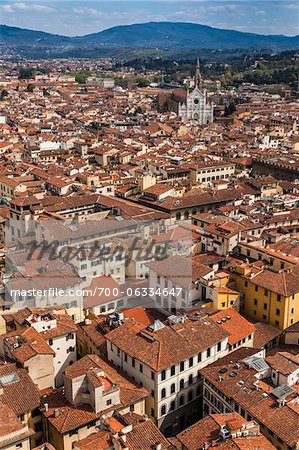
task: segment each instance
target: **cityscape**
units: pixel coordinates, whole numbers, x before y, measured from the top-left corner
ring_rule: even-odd
[[[299,4],[289,1],[112,1],[36,1],[17,2],[0,0],[0,450],[299,450]]]

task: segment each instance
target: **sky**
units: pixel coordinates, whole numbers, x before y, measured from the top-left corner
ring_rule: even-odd
[[[71,36],[87,34],[97,32],[112,26],[153,21],[190,22],[203,24],[215,27],[264,34],[284,34],[290,36],[299,34],[299,0],[294,0],[250,0],[224,0],[220,1],[216,0],[205,1],[201,0],[186,1],[182,0],[142,0],[128,1],[124,0],[88,1],[65,0],[48,1],[40,0],[24,1],[0,0],[0,23],[12,26],[37,30]]]

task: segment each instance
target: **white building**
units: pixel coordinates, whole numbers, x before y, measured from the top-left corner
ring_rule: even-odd
[[[199,370],[227,354],[229,333],[224,330],[210,319],[205,317],[193,321],[183,317],[172,316],[167,325],[157,320],[147,328],[129,319],[106,335],[108,359],[149,391],[150,395],[146,400],[146,414],[152,417],[159,428],[167,435],[172,435],[195,420],[200,411],[200,399],[202,395],[202,384]]]
[[[202,80],[200,71],[199,60],[197,60],[196,70],[195,75],[194,83],[195,87],[192,91],[187,91],[186,103],[180,104],[178,114],[180,117],[195,121],[202,125],[208,124],[213,122],[213,106],[212,102],[208,99],[206,90],[202,89]]]

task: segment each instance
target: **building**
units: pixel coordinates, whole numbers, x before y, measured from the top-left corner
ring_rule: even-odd
[[[35,433],[27,427],[29,425],[22,424],[13,411],[9,406],[5,404],[0,402],[0,408],[1,412],[0,419],[0,449],[3,450],[16,450],[14,449],[30,450],[30,436]]]
[[[173,442],[177,450],[189,450],[206,449],[210,448],[222,450],[241,450],[245,449],[258,450],[274,450],[275,448],[260,432],[260,427],[255,421],[248,421],[242,417],[239,413],[233,412],[224,414],[211,414],[197,422],[177,435]]]
[[[31,448],[42,443],[43,434],[42,431],[43,430],[39,408],[41,395],[39,390],[28,374],[26,369],[20,368],[14,363],[8,363],[4,364],[1,360],[0,369],[0,402],[12,410],[22,425],[23,429],[16,423],[15,419],[12,419],[14,423],[17,427],[18,431],[22,429],[25,433],[24,440],[24,446],[26,449],[27,435],[30,439],[30,448]],[[1,408],[0,421],[2,420],[2,410]],[[1,447],[1,437],[0,439],[0,449]],[[27,433],[29,429],[31,433]]]
[[[10,332],[4,341],[4,352],[8,353],[27,367],[31,361],[33,365],[31,371],[35,371],[36,364],[41,364],[40,358],[42,353],[44,360],[47,354],[50,358],[46,367],[41,365],[40,369],[44,369],[39,374],[43,373],[43,382],[50,382],[51,374],[45,371],[50,369],[54,364],[54,374],[55,386],[58,387],[63,384],[63,373],[64,369],[75,362],[77,358],[76,341],[76,335],[77,327],[71,318],[66,314],[59,314],[53,309],[26,308],[14,314],[4,316],[8,330],[17,330],[11,336]],[[31,327],[37,331],[38,336],[34,337],[34,332],[28,332],[28,327]],[[12,343],[12,350],[10,351],[8,346],[9,338],[16,340]],[[38,355],[37,362],[31,359]],[[25,352],[27,348],[26,358],[24,358]],[[36,344],[40,341],[40,345]],[[28,356],[29,347],[30,351]]]
[[[230,268],[236,289],[241,292],[240,303],[241,311],[254,320],[271,324],[281,330],[283,330],[299,320],[299,306],[297,300],[299,292],[299,265],[293,266],[277,271],[266,268],[262,262],[249,264],[245,262],[243,263],[238,263]]]
[[[279,352],[274,353],[271,357],[263,358],[263,352],[255,349],[239,349],[229,355],[202,369],[201,373],[204,379],[204,395],[203,404],[204,414],[217,414],[237,412],[248,421],[254,421],[259,424],[262,434],[279,450],[297,450],[299,446],[299,429],[298,396],[296,388],[297,376],[299,365],[298,356],[291,354],[284,355]],[[285,372],[283,377],[277,375],[278,370]]]
[[[103,430],[93,434],[84,439],[74,443],[74,450],[91,450],[95,449],[108,450],[156,450],[174,450],[173,446],[168,441],[154,424],[147,416],[141,416],[135,413],[128,413],[124,414],[117,413],[103,421]]]
[[[191,120],[200,125],[205,125],[213,122],[213,104],[208,98],[206,90],[202,87],[202,79],[200,69],[199,61],[198,59],[195,70],[194,85],[194,89],[190,91],[182,88],[178,88],[169,95],[164,93],[159,95],[158,101],[160,110],[166,110],[175,111],[178,115],[184,119]]]
[[[191,423],[200,416],[200,401],[202,393],[202,385],[199,370],[227,353],[227,346],[229,333],[208,317],[190,319],[182,317],[171,316],[165,324],[158,319],[148,326],[141,325],[133,320],[128,320],[110,332],[106,334],[108,359],[148,390],[151,394],[146,400],[146,414],[152,417],[158,427],[166,436],[173,435],[185,426]]]
[[[148,391],[119,373],[112,365],[95,355],[87,355],[65,370],[64,387],[57,390],[43,397],[43,406],[41,410],[43,415],[45,431],[48,440],[56,450],[73,450],[75,442],[80,441],[103,428],[103,420],[111,417],[115,411],[123,413],[135,412],[136,414],[143,415],[145,411],[144,400],[148,395]]]

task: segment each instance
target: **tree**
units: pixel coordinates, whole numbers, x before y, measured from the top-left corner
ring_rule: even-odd
[[[225,107],[225,116],[228,116],[232,114],[236,111],[236,107],[234,102],[232,101],[230,101]]]
[[[27,86],[27,91],[29,92],[33,92],[35,88],[35,85],[31,83],[30,82]]]
[[[92,74],[88,71],[81,71],[83,72],[78,72],[75,76],[75,81],[80,84],[84,84],[86,83],[86,79]]]
[[[28,79],[33,78],[33,77],[35,70],[36,69],[30,68],[20,68],[19,73],[19,79]]]
[[[136,80],[138,87],[145,87],[149,86],[150,82],[147,78],[141,77],[137,77]]]
[[[0,99],[2,102],[5,98],[6,97],[8,96],[8,91],[4,89],[1,91],[0,98]]]

